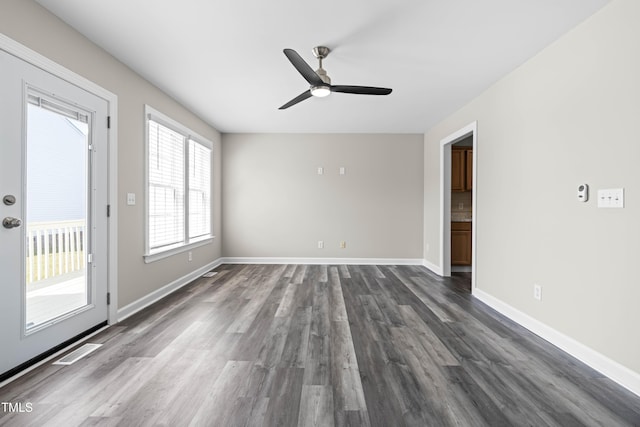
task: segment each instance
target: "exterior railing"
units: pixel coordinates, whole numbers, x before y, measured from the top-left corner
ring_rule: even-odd
[[[84,250],[86,231],[86,222],[82,220],[74,220],[70,221],[46,222],[34,222],[27,225],[26,246],[26,283],[30,283],[80,270],[85,269],[85,259]]]

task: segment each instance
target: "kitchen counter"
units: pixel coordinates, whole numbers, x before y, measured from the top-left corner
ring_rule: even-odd
[[[464,213],[452,213],[451,216],[451,221],[454,222],[472,222],[472,217],[471,213],[467,212],[462,212]]]

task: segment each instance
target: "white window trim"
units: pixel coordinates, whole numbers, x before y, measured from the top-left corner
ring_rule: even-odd
[[[149,130],[148,121],[151,119],[183,135],[186,141],[190,139],[210,149],[213,157],[213,143],[180,123],[167,116],[150,106],[145,104],[144,115],[144,150],[145,160],[144,181],[145,203],[144,232],[144,259],[145,263],[150,263],[156,261],[212,243],[215,238],[213,226],[213,214],[214,210],[212,205],[210,210],[211,214],[211,231],[210,235],[192,239],[186,243],[156,252],[151,252],[149,246],[149,146]],[[213,185],[211,185],[211,204],[214,199],[213,190]],[[185,224],[188,224],[188,209],[185,213]],[[185,227],[185,237],[188,241],[188,227]],[[211,158],[211,170],[213,176],[213,158]]]

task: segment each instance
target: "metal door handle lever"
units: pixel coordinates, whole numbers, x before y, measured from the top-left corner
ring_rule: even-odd
[[[20,219],[11,217],[5,217],[2,222],[3,226],[8,229],[15,228],[20,226],[22,222]]]

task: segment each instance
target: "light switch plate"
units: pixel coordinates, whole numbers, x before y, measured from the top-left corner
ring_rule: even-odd
[[[624,188],[619,188],[617,189],[602,189],[598,190],[598,208],[624,208]]]
[[[127,205],[135,205],[136,203],[135,193],[127,193]]]

